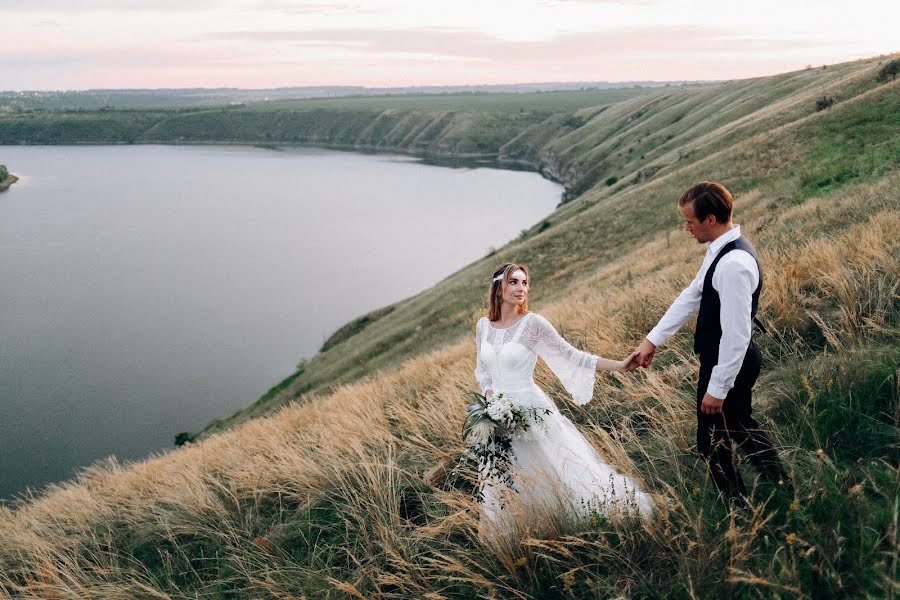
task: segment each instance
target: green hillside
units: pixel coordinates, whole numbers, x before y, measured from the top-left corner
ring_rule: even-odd
[[[499,145],[498,152],[553,166],[578,194],[516,240],[418,295],[355,319],[337,331],[318,354],[251,407],[209,429],[197,442],[135,464],[100,461],[75,478],[0,509],[0,595],[28,598],[520,598],[893,598],[898,591],[900,451],[900,82],[882,75],[889,59],[874,59],[707,87],[661,90],[603,106],[552,114]],[[659,349],[652,370],[598,376],[591,403],[576,407],[543,364],[535,379],[605,459],[653,493],[658,511],[646,523],[599,514],[580,521],[559,510],[542,510],[521,519],[511,541],[487,546],[478,537],[479,509],[472,493],[477,476],[471,464],[459,464],[467,392],[475,389],[473,323],[483,312],[489,273],[504,260],[531,266],[530,307],[544,315],[576,346],[613,358],[630,352],[695,272],[705,250],[685,233],[674,202],[682,190],[701,179],[719,179],[736,194],[735,218],[758,248],[766,279],[759,312],[770,332],[756,337],[766,361],[754,398],[754,413],[771,434],[792,477],[783,485],[759,480],[748,464],[741,467],[750,486],[749,510],[732,509],[720,500],[694,450],[696,359],[690,350],[690,326]],[[325,114],[317,131],[330,139],[381,140],[365,130],[379,119],[347,122]]]
[[[555,175],[580,187],[594,186],[521,235],[518,241],[452,275],[435,288],[364,317],[358,334],[350,337],[346,327],[321,352],[236,417],[213,424],[213,430],[259,414],[309,393],[323,392],[448,343],[468,333],[483,309],[484,273],[506,259],[527,262],[540,284],[533,294],[538,302],[555,300],[567,291],[566,285],[677,225],[679,217],[669,206],[680,191],[698,179],[709,178],[728,182],[729,188],[738,193],[756,189],[766,196],[790,204],[850,182],[871,180],[896,168],[900,157],[899,98],[894,88],[878,82],[879,61],[875,60],[707,87],[660,91],[606,107],[590,108],[551,117],[501,147],[501,155],[554,164]],[[826,111],[816,112],[816,99],[824,95],[836,98],[836,104]],[[609,177],[619,178],[611,187],[604,183]]]

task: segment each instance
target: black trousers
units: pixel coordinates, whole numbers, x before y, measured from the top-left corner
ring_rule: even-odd
[[[706,364],[701,360],[697,391],[697,447],[700,454],[707,460],[711,477],[718,488],[731,497],[746,494],[746,489],[738,470],[738,459],[735,451],[738,446],[744,449],[752,464],[771,477],[777,476],[781,471],[776,451],[767,435],[763,432],[759,423],[752,415],[752,389],[759,375],[761,366],[761,354],[755,345],[751,342],[733,387],[725,397],[722,414],[709,415],[701,412],[701,405],[709,383],[714,364]]]

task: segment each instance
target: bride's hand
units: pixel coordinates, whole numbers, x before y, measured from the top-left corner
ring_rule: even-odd
[[[638,351],[636,350],[627,357],[620,362],[620,366],[619,370],[625,372],[629,372],[634,370],[638,368],[640,364],[637,357]]]

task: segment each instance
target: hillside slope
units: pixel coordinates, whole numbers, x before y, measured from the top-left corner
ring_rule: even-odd
[[[793,80],[794,91],[738,113],[713,97],[681,147],[669,147],[609,187],[602,181],[550,217],[550,223],[441,282],[438,286],[352,327],[256,411],[263,412],[302,393],[302,401],[156,458],[130,465],[102,462],[39,496],[0,509],[0,593],[21,597],[198,598],[398,598],[814,597],[891,597],[897,586],[900,490],[900,237],[900,82],[879,83],[877,60],[829,67],[828,94],[840,99],[828,110],[814,110],[823,89],[794,80],[823,76],[807,72],[732,84],[765,95]],[[656,495],[660,514],[648,524],[595,518],[575,523],[559,513],[540,514],[523,524],[518,542],[489,548],[478,543],[472,467],[446,468],[460,456],[466,392],[474,389],[471,332],[493,266],[512,257],[532,265],[532,307],[548,317],[574,345],[616,357],[632,348],[694,274],[703,251],[681,228],[673,204],[680,190],[702,178],[720,179],[736,193],[736,220],[757,244],[767,276],[760,310],[772,333],[758,337],[767,362],[755,401],[756,414],[772,433],[794,478],[784,487],[754,480],[750,512],[730,512],[718,499],[693,451],[695,363],[686,331],[661,347],[652,370],[600,376],[591,404],[573,407],[546,368],[538,369],[537,380],[602,454]],[[584,126],[611,127],[604,114],[625,108],[617,105],[592,116]],[[637,171],[659,165],[653,177]]]
[[[323,351],[235,417],[211,424],[211,431],[266,411],[307,394],[328,391],[338,384],[350,382],[467,335],[484,309],[484,274],[505,260],[528,262],[537,283],[533,297],[538,303],[563,297],[570,282],[675,226],[680,218],[669,206],[683,188],[702,178],[722,179],[737,194],[758,187],[767,197],[791,204],[841,183],[874,178],[895,168],[898,160],[897,125],[897,94],[877,81],[878,60],[719,85],[713,88],[664,90],[604,108],[585,109],[550,120],[582,119],[580,128],[547,129],[539,138],[503,145],[504,157],[517,148],[540,148],[542,164],[559,164],[559,176],[570,181],[596,181],[594,187],[521,235],[521,239],[448,277],[436,287],[351,322],[326,343]],[[854,125],[858,139],[848,140],[842,125],[861,101],[864,105]],[[816,100],[826,94],[839,102],[829,111],[816,112]],[[620,177],[611,187],[604,184],[610,176]],[[807,154],[795,156],[800,148]]]

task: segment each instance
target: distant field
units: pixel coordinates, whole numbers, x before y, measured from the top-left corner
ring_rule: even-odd
[[[661,88],[637,87],[633,88],[529,93],[478,93],[366,96],[356,96],[341,98],[320,98],[274,101],[248,104],[247,108],[260,110],[283,109],[381,110],[392,109],[411,109],[435,111],[497,112],[506,113],[519,111],[553,113],[574,111],[585,107],[610,105],[655,91]]]
[[[463,87],[389,88],[383,89],[345,86],[260,89],[217,88],[171,89],[125,89],[65,91],[0,91],[0,115],[4,112],[81,110],[141,110],[214,107],[261,102],[292,102],[298,99],[311,98],[329,99],[351,97],[411,97],[484,96],[488,95],[507,96],[526,96],[537,92],[562,93],[584,90],[590,92],[605,91],[614,92],[643,89],[648,90],[668,85],[683,85],[682,82],[668,84],[645,82],[626,88],[616,84],[600,83],[571,84],[561,83],[485,86],[470,89]]]

